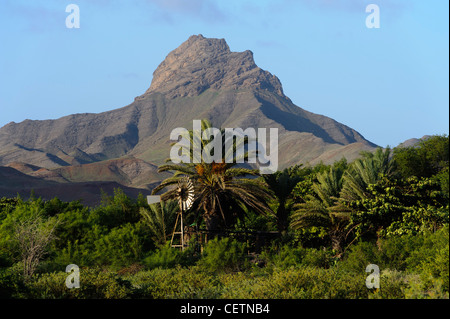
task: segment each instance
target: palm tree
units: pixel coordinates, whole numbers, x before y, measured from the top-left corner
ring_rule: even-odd
[[[340,196],[340,201],[345,205],[351,208],[354,213],[351,221],[353,229],[359,228],[361,224],[359,220],[362,215],[365,215],[366,209],[362,203],[369,199],[375,197],[370,190],[369,185],[375,185],[387,178],[395,177],[396,171],[395,162],[391,155],[391,150],[389,147],[384,150],[378,147],[374,153],[366,152],[362,152],[362,157],[354,161],[344,175],[344,182]],[[374,227],[379,227],[379,225],[371,225]],[[377,234],[377,240],[381,239]],[[355,239],[361,236],[357,235]]]
[[[280,233],[286,231],[289,225],[288,221],[290,212],[294,203],[291,195],[293,190],[298,183],[304,179],[305,172],[310,172],[301,170],[301,165],[297,165],[292,167],[284,169],[283,171],[279,171],[273,174],[267,174],[262,176],[268,186],[278,201],[278,205],[276,209],[276,214],[278,229]]]
[[[170,188],[160,197],[164,200],[176,197],[176,189],[170,187],[178,183],[181,178],[188,177],[194,184],[195,198],[192,210],[202,211],[202,217],[209,232],[216,233],[220,229],[228,226],[235,222],[237,218],[242,218],[245,214],[248,207],[258,213],[265,214],[271,211],[266,202],[271,196],[261,181],[250,177],[259,175],[258,170],[236,166],[237,159],[231,163],[226,163],[224,159],[229,155],[225,149],[225,139],[222,138],[223,157],[221,162],[206,163],[202,157],[199,163],[192,163],[195,155],[191,148],[190,153],[191,163],[166,164],[159,167],[158,172],[173,171],[175,175],[166,179],[157,187],[153,190],[154,194],[164,189]],[[191,130],[188,137],[192,146],[195,141],[200,142],[202,150],[210,141],[201,139]],[[211,127],[211,122],[202,119],[202,131]],[[232,151],[235,151],[239,143],[247,144],[247,139],[233,143]],[[248,158],[248,152],[244,152],[243,157]],[[224,129],[220,133],[224,138]]]
[[[178,206],[177,201],[170,200],[168,201],[162,201],[159,203],[149,205],[149,210],[143,207],[141,207],[139,212],[142,216],[144,221],[148,225],[153,236],[151,237],[158,247],[163,247],[167,243],[167,239],[170,235],[175,223],[175,218],[177,214]]]
[[[362,158],[359,158],[354,161],[344,175],[344,183],[341,194],[342,199],[348,202],[366,198],[371,195],[367,193],[367,186],[375,183],[380,180],[382,176],[389,176],[393,174],[395,168],[391,156],[391,151],[389,147],[384,150],[378,147],[374,153],[366,152],[362,152]]]
[[[343,185],[344,168],[331,166],[329,170],[318,174],[317,181],[312,185],[313,194],[307,196],[305,203],[302,203],[294,205],[295,212],[292,215],[290,226],[294,230],[312,226],[324,226],[327,230],[332,244],[332,248],[339,252],[342,250],[342,243],[345,238],[345,232],[349,217],[349,212],[344,206],[339,203],[338,198]]]

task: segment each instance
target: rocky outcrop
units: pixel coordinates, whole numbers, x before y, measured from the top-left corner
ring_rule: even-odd
[[[153,73],[153,79],[150,87],[146,93],[160,92],[171,98],[197,96],[208,89],[219,90],[233,89],[234,90],[251,88],[261,90],[268,90],[284,96],[281,83],[277,77],[261,69],[255,64],[252,52],[248,50],[243,52],[231,52],[224,39],[209,39],[199,35],[194,35],[176,49],[172,51]]]

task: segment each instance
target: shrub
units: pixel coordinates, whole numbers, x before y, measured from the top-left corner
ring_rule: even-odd
[[[426,286],[424,288],[426,289],[437,284],[442,286],[443,291],[449,293],[449,229],[447,224],[447,226],[434,233],[424,236],[422,245],[414,250],[407,259],[408,267],[409,270],[419,272]]]
[[[134,224],[128,223],[120,227],[114,228],[107,234],[98,239],[95,243],[95,248],[94,256],[98,265],[110,265],[114,267],[121,267],[129,265],[140,260],[142,256],[142,251],[143,251],[140,233],[144,225],[138,223]]]
[[[351,247],[351,248],[339,265],[339,268],[356,273],[365,273],[366,266],[370,264],[375,264],[380,265],[380,258],[375,244],[368,242],[360,242]]]
[[[217,237],[209,241],[205,247],[203,255],[198,264],[204,269],[211,272],[224,271],[237,271],[246,268],[250,264],[246,261],[245,244],[229,238],[218,239]]]
[[[147,257],[143,260],[143,264],[149,269],[160,268],[172,268],[181,261],[181,252],[179,249],[171,248],[169,244],[152,253]]]
[[[279,250],[273,247],[269,250],[264,251],[261,256],[270,266],[276,267],[282,269],[286,269],[292,267],[307,266],[323,268],[329,268],[331,261],[330,251],[312,248],[296,247],[292,247],[289,245],[284,245]]]
[[[394,270],[387,269],[381,271],[380,282],[380,289],[373,289],[369,295],[369,299],[402,299],[405,297],[404,290],[407,286],[406,275],[405,273]]]
[[[74,288],[70,289],[66,287],[65,281],[68,275],[66,272],[58,272],[36,275],[28,284],[31,298],[44,299],[71,299],[75,298],[80,299],[119,299],[133,297],[134,291],[130,282],[121,278],[117,274],[107,271],[102,271],[98,268],[84,268],[80,270],[80,288]]]
[[[179,266],[169,269],[156,268],[152,270],[140,272],[128,278],[137,292],[140,298],[166,299],[177,299],[220,298],[220,287],[216,278],[202,271],[197,267],[184,268]]]
[[[404,236],[393,236],[386,239],[380,240],[380,248],[378,252],[379,257],[380,267],[398,270],[399,271],[405,271],[408,267],[408,259],[412,252],[418,249],[422,245],[424,236],[402,235]]]
[[[304,248],[305,252],[301,261],[302,265],[314,267],[324,268],[328,268],[330,264],[331,258],[329,251],[322,250],[318,249],[311,248],[309,249],[305,249]]]
[[[363,276],[340,271],[336,269],[320,269],[309,267],[303,267],[299,268],[277,269],[270,275],[258,276],[252,276],[237,274],[231,274],[221,278],[221,280],[224,284],[222,298],[243,299],[330,299],[347,298],[352,299],[367,298],[368,291],[365,285],[365,280]]]
[[[23,272],[15,267],[11,267],[9,268],[0,268],[0,299],[4,299],[19,298],[23,296],[26,292],[26,287],[23,283],[23,276],[20,274]]]
[[[261,257],[269,266],[274,267],[281,269],[285,269],[299,265],[301,260],[301,256],[299,256],[299,251],[288,245],[284,245],[279,248],[273,247],[270,249],[262,252]]]

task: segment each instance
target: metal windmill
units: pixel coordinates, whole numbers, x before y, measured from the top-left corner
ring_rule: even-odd
[[[174,229],[171,240],[171,247],[181,247],[183,251],[185,247],[184,237],[183,213],[189,209],[192,205],[194,201],[194,186],[191,180],[187,177],[186,177],[179,180],[177,190],[177,196],[179,203],[180,208],[180,212],[178,213]],[[181,235],[180,244],[173,244],[175,234],[176,235]],[[177,231],[177,227],[180,219],[180,229],[181,230]]]

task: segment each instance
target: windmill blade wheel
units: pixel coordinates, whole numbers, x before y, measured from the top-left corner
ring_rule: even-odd
[[[178,183],[178,196],[180,203],[180,205],[183,211],[186,211],[191,208],[194,201],[194,186],[192,182],[189,178],[186,177],[181,179]]]

